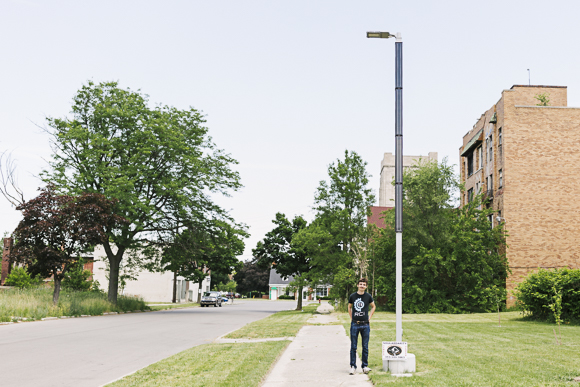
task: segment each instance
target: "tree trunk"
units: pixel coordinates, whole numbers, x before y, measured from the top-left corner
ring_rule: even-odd
[[[201,301],[201,296],[203,291],[202,286],[203,280],[201,280],[198,284],[198,288],[197,303],[200,303]]]
[[[177,301],[176,295],[177,293],[177,271],[176,271],[172,274],[174,274],[173,283],[173,294],[172,303],[176,303]]]
[[[376,296],[375,279],[375,263],[373,259],[373,266],[372,283],[372,291],[371,296],[372,294],[375,298]]]
[[[298,299],[297,306],[296,310],[302,310],[302,298],[303,288],[301,287],[299,287],[298,294]]]
[[[55,305],[55,307],[58,303],[60,293],[61,283],[61,279],[57,274],[53,272],[54,287],[53,298],[53,305]]]
[[[111,245],[108,241],[103,244],[109,263],[109,277],[108,296],[108,300],[116,305],[118,296],[119,276],[119,272],[120,264],[122,260],[125,248],[118,248],[116,255],[112,251]]]

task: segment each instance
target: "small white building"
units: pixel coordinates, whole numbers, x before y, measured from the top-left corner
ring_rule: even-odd
[[[269,300],[278,300],[280,295],[286,295],[293,296],[296,300],[297,295],[288,288],[293,279],[292,275],[284,279],[273,268],[270,270],[269,285]],[[307,286],[303,287],[302,296],[304,301],[309,300],[315,300],[319,297],[327,297],[331,286],[326,284],[324,285],[317,285],[315,291]]]
[[[119,288],[119,294],[141,297],[145,302],[151,302],[170,303],[173,299],[173,288],[174,274],[168,271],[163,273],[151,272],[144,270],[140,270],[132,273],[136,280],[128,280],[124,289]],[[191,281],[187,281],[181,276],[177,276],[177,286],[176,301],[179,302],[197,301],[199,291],[205,292],[210,290],[210,274],[202,282],[201,290],[199,284]],[[108,286],[108,278],[106,255],[103,246],[100,245],[95,248],[94,254],[93,273],[93,280],[98,280],[101,289],[107,292]],[[124,272],[121,267],[120,272]]]

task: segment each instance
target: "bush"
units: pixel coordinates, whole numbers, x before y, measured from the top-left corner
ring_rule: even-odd
[[[24,267],[14,267],[11,272],[6,279],[5,284],[9,286],[13,286],[21,289],[34,287],[40,285],[43,281],[38,277],[32,277]]]
[[[285,295],[282,295],[278,296],[278,299],[280,299],[293,300],[294,298],[294,296]]]
[[[515,295],[517,299],[518,306],[523,310],[529,313],[529,317],[536,320],[555,322],[554,314],[550,307],[559,292],[562,296],[562,306],[561,319],[566,322],[574,321],[576,322],[580,321],[580,269],[564,269],[549,270],[541,269],[537,273],[532,273],[516,288]]]
[[[81,257],[77,262],[73,263],[70,268],[64,276],[62,284],[63,289],[67,289],[79,291],[89,291],[92,286],[92,281],[89,280],[90,276],[92,275],[90,271],[84,269],[84,264],[85,262]]]

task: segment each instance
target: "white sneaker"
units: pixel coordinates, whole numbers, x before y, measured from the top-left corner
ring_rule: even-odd
[[[364,367],[363,369],[363,373],[366,374],[367,374],[372,370],[368,367]]]
[[[356,373],[356,369],[355,367],[351,367],[350,370],[349,374],[352,375],[354,375]]]

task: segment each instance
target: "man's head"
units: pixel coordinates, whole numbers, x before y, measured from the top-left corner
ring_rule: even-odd
[[[363,291],[366,290],[367,286],[367,279],[365,278],[360,278],[357,284],[358,289]]]

